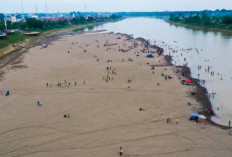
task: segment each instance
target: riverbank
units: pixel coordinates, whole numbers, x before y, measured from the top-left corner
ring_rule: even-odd
[[[230,156],[231,152],[231,139],[227,131],[208,125],[202,130],[203,121],[194,124],[188,120],[190,114],[199,110],[201,106],[195,99],[189,96],[195,87],[182,85],[179,78],[184,79],[181,75],[181,68],[172,66],[165,60],[165,56],[154,53],[154,58],[146,58],[146,52],[155,50],[151,48],[146,48],[143,41],[134,39],[122,34],[87,32],[80,34],[66,34],[57,38],[50,42],[46,48],[42,48],[40,44],[32,47],[22,54],[21,62],[15,61],[2,68],[4,75],[0,83],[0,88],[11,92],[9,97],[1,95],[0,112],[0,148],[0,156],[7,156],[73,156],[87,157],[98,156],[117,156],[121,145],[124,149],[124,156],[204,156],[208,157],[221,155]],[[172,118],[171,122],[167,123],[167,117]],[[37,106],[37,101],[41,102],[43,106]],[[166,75],[171,77],[165,79]],[[178,117],[178,124],[175,123]]]
[[[27,52],[30,48],[37,46],[47,45],[54,41],[60,39],[58,38],[62,37],[66,35],[71,35],[76,32],[82,31],[83,29],[101,24],[103,23],[95,23],[93,24],[82,25],[76,26],[71,26],[63,28],[47,31],[42,33],[38,36],[33,36],[21,42],[16,43],[8,46],[8,47],[2,49],[0,55],[0,80],[1,80],[4,74],[3,70],[2,69],[9,65],[19,63],[23,62],[22,61],[22,55]]]
[[[189,76],[194,82],[197,88],[194,96],[200,103],[201,101],[202,107],[203,108],[199,111],[202,115],[203,114],[208,117],[208,121],[210,125],[211,124],[215,126],[226,130],[230,129],[230,127],[228,127],[228,123],[226,124],[215,123],[215,122],[210,119],[212,118],[210,117],[215,116],[213,117],[218,116],[216,113],[215,109],[213,108],[212,104],[209,99],[208,96],[208,92],[206,88],[202,86],[201,86],[196,82],[198,82],[196,78],[191,78],[193,77]],[[205,31],[209,31],[208,29],[200,28],[202,27],[196,28],[190,26],[189,28],[188,25],[183,25],[179,23],[174,23],[170,21],[166,20],[166,22],[174,25],[183,26],[187,28],[198,29],[204,29]],[[213,111],[214,113],[213,115],[205,113],[206,109],[209,109]],[[215,30],[211,29],[211,31],[219,31],[230,34],[231,33],[230,31],[222,30]],[[186,70],[189,71],[190,71],[190,69]]]
[[[199,26],[195,26],[181,23],[169,21],[170,20],[165,20],[165,22],[166,22],[173,25],[178,26],[182,26],[188,28],[200,30],[207,31],[211,31],[220,32],[228,34],[230,34],[231,36],[232,32],[231,30],[227,30],[218,28],[205,27]]]
[[[212,120],[217,123],[228,127],[229,120],[232,121],[232,108],[230,104],[230,94],[232,83],[231,81],[232,71],[230,64],[230,58],[232,58],[232,53],[229,52],[232,48],[232,39],[230,35],[218,32],[210,32],[212,31],[205,32],[200,30],[188,29],[184,27],[176,27],[162,20],[151,18],[128,18],[128,19],[118,22],[115,24],[106,24],[101,27],[102,29],[106,29],[109,31],[120,32],[129,34],[133,34],[135,38],[142,37],[149,40],[153,43],[153,41],[165,50],[166,55],[172,54],[174,61],[172,62],[177,64],[175,65],[187,65],[186,62],[190,63],[188,65],[191,69],[192,73],[191,75],[195,78],[199,77],[198,76],[198,72],[200,74],[200,78],[206,81],[205,88],[206,86],[209,93],[216,92],[215,98],[211,98],[213,102],[212,106],[216,112],[217,116],[213,116]],[[210,70],[214,72],[215,76],[210,75],[210,72],[205,72],[205,68],[208,70],[209,65],[211,67]],[[198,65],[202,66],[201,70],[196,69]],[[144,30],[144,24],[147,27]],[[133,27],[135,29],[130,29]]]
[[[212,121],[211,118],[212,116],[216,116],[213,108],[209,98],[208,96],[208,92],[206,88],[200,85],[199,86],[198,79],[191,77],[191,72],[190,68],[186,66],[182,66],[181,69],[182,69],[181,72],[184,72],[187,79],[191,79],[193,81],[195,88],[190,94],[190,96],[197,100],[201,105],[201,108],[199,108],[198,113],[206,116],[208,124],[210,124],[216,127],[226,130],[231,130],[231,127],[226,126],[218,124]],[[205,111],[208,109],[209,109],[213,111],[213,114],[209,114]]]
[[[83,29],[86,28],[95,26],[101,24],[105,23],[104,22],[100,23],[94,23],[79,25],[75,25],[67,26],[62,28],[54,29],[46,31],[39,31],[40,33],[40,35],[36,36],[29,36],[23,35],[26,37],[21,37],[21,34],[20,37],[21,38],[23,39],[11,41],[10,44],[0,48],[0,58],[5,55],[12,52],[21,50],[27,48],[28,48],[36,42],[36,40],[41,39],[41,38],[46,39],[48,35],[49,36],[52,37],[56,36],[56,33],[59,33],[63,31],[72,30],[70,31],[74,30],[78,31]],[[9,40],[7,39],[6,39],[4,40]],[[18,36],[17,38],[19,38]],[[1,39],[0,41],[1,43]]]

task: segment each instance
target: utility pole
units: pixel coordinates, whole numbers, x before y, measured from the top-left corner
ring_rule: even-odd
[[[38,8],[36,3],[36,13],[38,13]]]
[[[23,0],[21,0],[22,13],[24,13],[24,11]]]
[[[4,15],[4,21],[5,27],[5,31],[7,31],[7,26],[6,17]]]
[[[45,4],[45,10],[47,14],[48,12],[47,1]]]

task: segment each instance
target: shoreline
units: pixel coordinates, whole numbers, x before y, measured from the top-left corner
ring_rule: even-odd
[[[192,97],[198,101],[201,105],[201,107],[203,108],[199,109],[198,113],[206,116],[207,118],[207,120],[206,120],[208,123],[209,124],[222,129],[225,130],[229,130],[232,128],[227,126],[226,126],[215,123],[211,120],[211,116],[215,115],[212,105],[212,102],[211,104],[210,100],[207,95],[208,91],[207,88],[204,87],[198,84],[198,79],[191,77],[191,71],[189,67],[185,66],[179,66],[186,75],[186,78],[192,80],[195,87],[196,87],[195,92],[191,92],[190,95]],[[204,111],[206,111],[206,109],[211,109],[213,112],[213,114],[208,114]]]
[[[206,116],[208,124],[209,124],[222,129],[224,130],[228,130],[232,128],[227,126],[226,126],[215,123],[211,120],[211,116],[215,115],[215,113],[214,111],[211,103],[210,100],[207,95],[208,91],[207,88],[204,87],[198,84],[198,79],[191,77],[191,69],[187,66],[174,66],[173,62],[172,64],[173,59],[172,56],[166,55],[159,51],[163,49],[155,44],[151,44],[145,39],[141,37],[135,38],[131,35],[124,33],[118,33],[116,34],[120,34],[126,37],[128,41],[129,40],[136,40],[142,43],[146,46],[153,48],[155,48],[157,52],[156,51],[157,55],[159,52],[164,58],[167,64],[166,66],[171,66],[175,68],[177,68],[176,67],[181,69],[181,72],[184,72],[185,74],[184,78],[192,80],[195,87],[196,87],[195,94],[191,94],[188,96],[192,97],[190,96],[194,97],[195,100],[201,104],[201,109],[198,110],[198,113]],[[213,113],[212,115],[205,113],[206,109],[210,109],[214,112]],[[179,76],[181,76],[180,74]]]
[[[231,127],[215,123],[211,119],[212,116],[216,116],[216,115],[213,109],[212,104],[210,101],[210,100],[207,95],[208,91],[207,88],[204,87],[198,84],[198,79],[196,78],[191,77],[191,71],[189,67],[183,66],[179,66],[177,67],[181,67],[182,71],[186,73],[184,74],[187,74],[186,78],[189,79],[191,79],[193,81],[194,85],[196,88],[195,94],[189,96],[193,96],[197,101],[201,103],[202,108],[198,111],[199,113],[206,116],[207,118],[207,122],[212,125],[216,127],[218,127],[222,129],[227,130],[231,129]],[[223,30],[219,29],[207,29],[209,28],[191,26],[183,24],[173,22],[166,20],[164,21],[166,22],[177,26],[181,26],[193,29],[203,30],[208,31],[215,31],[232,34],[232,31]],[[206,110],[207,109],[211,109],[213,112],[213,114],[211,115],[205,112]],[[170,60],[170,57],[167,61],[171,63],[172,61],[172,57]]]
[[[207,31],[218,32],[230,34],[232,34],[232,31],[228,30],[226,30],[218,28],[210,28],[199,26],[194,26],[186,24],[178,23],[167,20],[163,20],[168,23],[176,26],[180,26],[192,29],[199,30]]]
[[[179,74],[180,77],[183,77],[187,79],[191,79],[192,80],[195,87],[196,87],[195,92],[191,92],[189,95],[189,96],[194,98],[195,100],[201,104],[201,109],[198,110],[198,113],[206,116],[208,124],[209,124],[222,129],[224,130],[228,130],[232,128],[231,127],[225,126],[215,123],[211,120],[211,116],[215,115],[213,109],[211,102],[207,95],[207,88],[204,87],[198,84],[198,79],[191,77],[191,69],[187,66],[174,66],[173,62],[172,64],[173,59],[172,56],[162,54],[167,63],[167,66],[171,66],[175,68],[180,68],[182,73],[183,71],[185,74],[185,76],[182,76]],[[136,40],[140,41],[146,44],[149,44],[150,47],[155,46],[159,47],[156,45],[152,45],[145,39],[140,37],[135,39]],[[210,109],[213,111],[213,115],[208,114],[204,111],[206,111],[206,109]],[[130,39],[134,39],[134,38],[127,34],[124,34]],[[159,48],[161,48],[160,46]]]
[[[207,95],[208,91],[207,88],[204,87],[198,84],[198,79],[196,78],[191,77],[191,69],[187,66],[174,66],[174,64],[172,64],[173,59],[172,56],[167,55],[163,54],[162,54],[168,65],[169,66],[180,68],[181,68],[181,72],[184,72],[185,74],[184,78],[192,80],[195,87],[196,87],[195,92],[191,92],[189,96],[194,97],[194,99],[200,103],[201,105],[201,109],[198,110],[198,113],[206,116],[208,124],[212,125],[216,127],[218,127],[225,130],[229,130],[232,128],[230,127],[219,124],[216,123],[211,120],[211,116],[215,115],[215,113],[213,109],[212,104],[210,100]],[[210,109],[214,112],[213,113],[212,115],[205,112],[206,110],[206,109]],[[146,39],[140,38],[144,40]],[[180,75],[179,75],[179,76],[183,77]]]

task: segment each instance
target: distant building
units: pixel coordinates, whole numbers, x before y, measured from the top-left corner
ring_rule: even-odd
[[[70,17],[46,17],[44,18],[39,18],[39,20],[44,21],[55,21],[55,22],[67,20],[68,21],[70,21],[74,18]]]
[[[13,23],[18,22],[16,16],[12,16],[11,19],[12,24]]]
[[[13,23],[21,21],[19,20],[21,19],[17,19],[17,17],[13,15],[7,15],[6,17],[5,15],[5,20]]]
[[[12,16],[8,15],[6,16],[5,17],[6,22],[7,21],[11,21],[11,17]]]
[[[32,14],[28,14],[27,17],[29,18],[33,18],[38,19],[38,15]]]

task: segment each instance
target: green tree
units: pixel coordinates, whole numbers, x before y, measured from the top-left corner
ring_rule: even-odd
[[[5,26],[3,21],[0,21],[0,31],[4,31],[5,30]]]
[[[4,21],[4,19],[5,15],[1,13],[0,14],[0,21]]]
[[[26,20],[26,22],[29,28],[35,28],[36,26],[36,21],[38,21],[34,18],[30,18]]]
[[[78,16],[80,17],[76,17],[71,20],[71,23],[74,24],[83,24],[87,21],[86,20],[83,16]]]
[[[94,20],[94,18],[93,17],[89,17],[87,20],[87,22],[93,22]]]
[[[175,14],[171,13],[170,17],[169,18],[170,21],[174,21]]]
[[[172,21],[176,22],[180,20],[180,16],[178,16],[172,13],[170,16],[169,20]]]
[[[226,15],[228,16],[223,16],[222,19],[222,23],[225,24],[232,24],[232,15]]]
[[[21,19],[23,17],[19,14],[17,14],[16,17],[17,19]]]
[[[207,14],[203,13],[201,19],[203,25],[208,25],[212,22],[210,22],[210,18]]]
[[[61,20],[57,22],[58,24],[63,26],[68,25],[68,21],[66,20]]]
[[[80,24],[80,21],[78,17],[76,17],[72,19],[71,22],[73,24]]]
[[[44,21],[38,20],[34,18],[30,18],[26,20],[26,22],[29,28],[33,28],[31,29],[38,28],[44,28],[46,24],[46,22]]]

